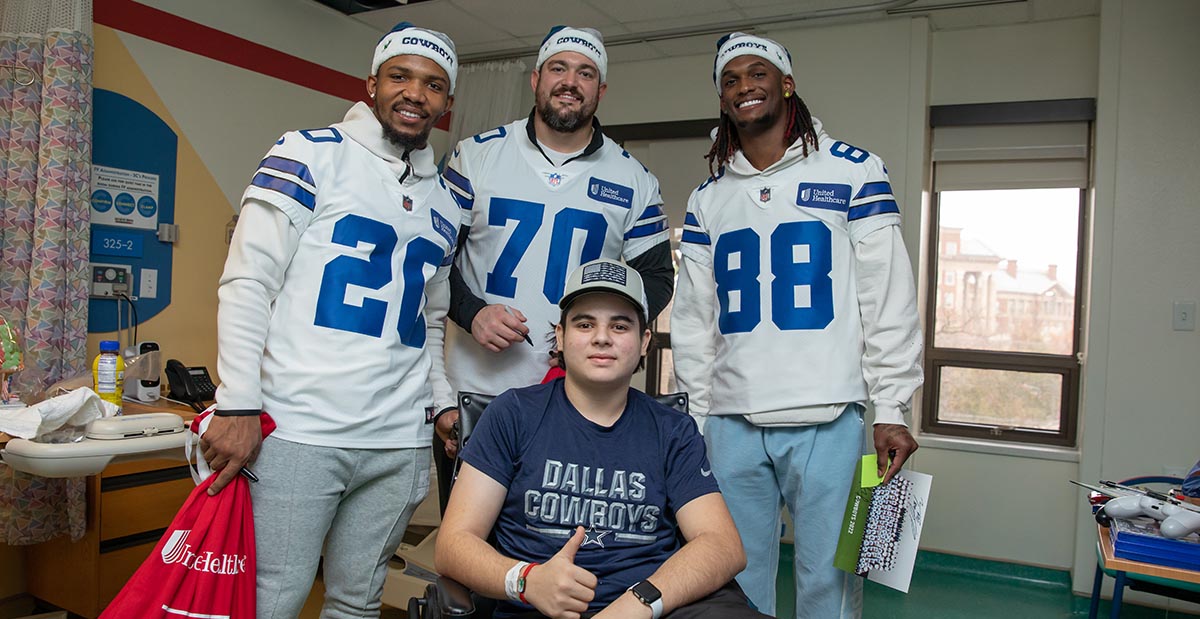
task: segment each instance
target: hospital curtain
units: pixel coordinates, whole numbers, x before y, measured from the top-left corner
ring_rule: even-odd
[[[91,0],[0,0],[0,314],[18,330],[24,345],[25,370],[17,375],[14,388],[25,391],[44,388],[60,379],[86,372],[90,168],[91,164],[93,43]],[[77,539],[85,533],[84,480],[51,480],[19,474],[0,466],[0,543],[31,544],[66,533]]]
[[[517,60],[465,64],[461,66],[457,78],[454,106],[452,110],[450,134],[452,148],[462,139],[500,126],[526,114],[528,110],[520,110],[522,94],[529,86],[526,64]]]

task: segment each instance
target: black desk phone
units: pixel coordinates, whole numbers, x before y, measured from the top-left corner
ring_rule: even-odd
[[[198,403],[214,400],[216,388],[207,369],[203,366],[187,367],[177,360],[169,359],[166,364],[165,371],[169,383],[170,397],[175,400]]]

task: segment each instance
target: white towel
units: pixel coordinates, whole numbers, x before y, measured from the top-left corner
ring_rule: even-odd
[[[95,419],[114,416],[120,411],[116,405],[101,399],[91,388],[81,387],[66,394],[45,400],[35,405],[16,410],[0,412],[0,431],[19,438],[32,439],[40,437],[65,425],[78,426],[85,426]]]

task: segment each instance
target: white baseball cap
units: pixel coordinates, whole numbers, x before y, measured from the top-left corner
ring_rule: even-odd
[[[567,279],[563,295],[558,306],[565,311],[576,299],[585,294],[602,292],[619,295],[632,303],[642,314],[645,320],[649,322],[648,308],[642,279],[638,272],[621,262],[602,258],[584,264],[573,271]]]

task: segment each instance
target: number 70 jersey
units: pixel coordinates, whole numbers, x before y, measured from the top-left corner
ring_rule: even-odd
[[[461,141],[447,165],[443,177],[464,211],[464,223],[471,229],[456,261],[470,290],[489,304],[508,304],[525,314],[533,346],[519,343],[498,354],[487,351],[462,332],[448,335],[447,367],[454,389],[498,393],[510,388],[538,383],[548,368],[549,340],[560,314],[557,305],[570,272],[582,263],[599,258],[632,260],[669,237],[657,179],[618,145],[606,137],[579,156],[558,167],[551,164],[532,141],[526,118]]]
[[[712,304],[718,339],[713,362],[711,414],[748,413],[797,409],[801,407],[866,401],[867,387],[863,372],[864,334],[857,287],[855,245],[873,232],[900,223],[899,211],[882,160],[845,142],[835,142],[822,132],[819,150],[802,157],[798,144],[789,149],[782,160],[761,172],[743,173],[751,169],[742,154],[691,194],[680,248],[685,258],[711,271],[716,299],[676,299],[676,307]]]

